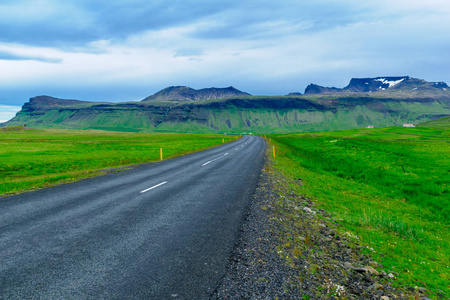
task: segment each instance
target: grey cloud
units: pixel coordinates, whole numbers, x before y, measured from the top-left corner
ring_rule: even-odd
[[[41,57],[33,56],[29,56],[19,55],[5,51],[0,51],[0,60],[7,60],[20,61],[24,61],[28,60],[44,62],[49,63],[62,63],[62,59],[50,58]]]
[[[208,16],[222,10],[226,6],[232,5],[235,0],[222,4],[205,0],[195,1],[182,1],[178,0],[166,1],[123,0],[119,1],[92,1],[82,0],[76,2],[76,10],[73,9],[74,3],[59,3],[58,11],[48,14],[47,18],[41,18],[39,14],[45,14],[45,11],[35,10],[36,18],[27,18],[26,14],[17,16],[17,19],[0,19],[0,27],[2,31],[0,42],[18,43],[45,46],[69,47],[78,46],[102,39],[115,40],[122,40],[130,35],[150,30],[158,30],[187,24],[205,16]],[[14,5],[26,5],[28,1],[16,1]]]
[[[72,47],[82,46],[94,41],[102,39],[113,40],[122,40],[131,35],[150,30],[158,30],[191,24],[203,20],[207,20],[217,25],[206,28],[202,28],[193,33],[194,37],[207,39],[224,38],[262,38],[276,34],[271,28],[271,23],[284,22],[287,28],[293,28],[300,31],[322,30],[330,27],[343,25],[354,22],[355,17],[361,13],[356,6],[336,4],[329,0],[301,1],[288,0],[283,2],[242,0],[231,0],[224,2],[201,0],[192,1],[186,0],[174,0],[170,1],[156,0],[152,1],[136,0],[96,1],[78,0],[80,1],[56,2],[58,6],[54,5],[52,13],[47,13],[46,8],[36,9],[34,13],[36,17],[17,16],[17,20],[12,19],[0,19],[0,27],[2,31],[0,42],[18,43],[43,46]],[[25,6],[29,1],[18,0],[12,3]]]
[[[303,2],[290,1],[283,4],[278,4],[255,5],[249,2],[237,6],[217,16],[211,20],[214,25],[201,28],[191,34],[195,37],[207,39],[266,39],[288,34],[311,33],[349,25],[364,20],[367,16],[362,7],[341,5],[332,4],[327,1]]]

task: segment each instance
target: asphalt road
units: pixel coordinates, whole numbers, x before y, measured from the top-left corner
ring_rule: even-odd
[[[240,140],[201,152],[162,162],[141,165],[131,170],[6,198],[0,200],[0,299],[205,299],[214,291],[223,275],[243,220],[243,215],[250,201],[260,174],[266,144],[262,138],[247,135]]]

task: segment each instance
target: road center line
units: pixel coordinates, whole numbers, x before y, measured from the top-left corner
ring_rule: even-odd
[[[203,166],[208,165],[208,164],[217,160],[229,154],[230,153],[225,153],[225,154],[221,156],[207,162],[201,165]]]
[[[204,166],[220,158],[221,157],[214,159],[203,164],[201,165]]]
[[[167,181],[160,183],[147,189],[140,192],[140,193],[144,193],[158,187],[167,183]]]

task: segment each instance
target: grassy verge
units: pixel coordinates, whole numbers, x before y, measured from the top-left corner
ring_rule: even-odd
[[[444,129],[418,128],[386,128],[382,129],[364,129],[312,134],[297,134],[270,136],[276,150],[275,167],[288,177],[302,183],[292,185],[292,189],[314,199],[318,206],[334,214],[336,219],[340,219],[342,233],[350,232],[353,239],[364,246],[364,251],[383,265],[383,271],[397,273],[396,285],[404,287],[418,286],[428,289],[431,296],[450,295],[450,134]]]
[[[20,126],[0,129],[0,197],[15,193],[31,190],[100,175],[106,173],[102,169],[118,167],[160,160],[160,148],[162,148],[164,160],[215,146],[234,139],[236,137],[219,135],[169,134],[144,134],[97,131],[47,130],[22,129]]]

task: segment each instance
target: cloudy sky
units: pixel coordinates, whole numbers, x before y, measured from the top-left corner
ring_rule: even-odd
[[[96,101],[138,101],[168,86],[184,85],[196,88],[232,86],[255,95],[282,95],[295,91],[303,92],[307,84],[312,83],[327,86],[344,87],[352,77],[400,76],[407,75],[431,81],[450,81],[450,0],[285,0],[281,1],[251,0],[165,0],[1,0],[0,5],[0,122],[9,119],[31,96],[48,95],[60,98]]]

